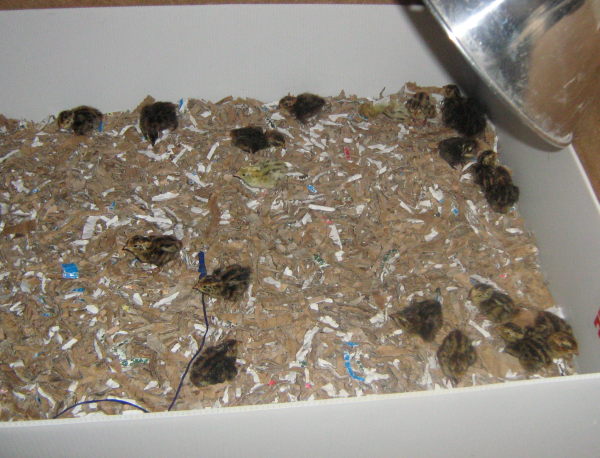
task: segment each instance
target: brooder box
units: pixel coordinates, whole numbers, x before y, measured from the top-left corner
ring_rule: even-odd
[[[159,99],[174,100],[188,96],[216,100],[231,94],[275,101],[283,94],[308,90],[329,96],[342,91],[367,96],[377,95],[383,86],[397,91],[408,80],[424,85],[442,85],[453,80],[485,100],[498,131],[500,150],[521,188],[520,210],[537,239],[543,268],[556,302],[563,307],[580,343],[580,355],[576,361],[580,375],[460,389],[285,404],[140,415],[7,423],[0,425],[1,448],[3,456],[143,455],[326,456],[338,455],[363,456],[467,455],[562,456],[570,454],[597,456],[600,452],[598,437],[600,375],[599,328],[600,284],[596,281],[600,256],[600,212],[588,181],[572,148],[557,151],[537,139],[480,83],[427,11],[421,8],[396,6],[288,5],[225,5],[0,12],[3,39],[0,49],[4,87],[2,111],[5,116],[38,120],[62,108],[85,102],[108,112],[133,107],[148,93]]]

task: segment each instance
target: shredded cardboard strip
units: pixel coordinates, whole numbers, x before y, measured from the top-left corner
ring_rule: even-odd
[[[363,99],[343,94],[328,99],[329,108],[306,126],[278,111],[277,104],[230,97],[216,104],[191,98],[180,102],[179,129],[163,135],[152,149],[136,127],[140,109],[105,115],[102,131],[86,138],[59,131],[53,123],[5,122],[0,133],[0,232],[0,336],[2,421],[48,418],[67,406],[86,400],[116,398],[132,401],[151,411],[166,411],[181,374],[205,330],[199,294],[191,289],[198,277],[198,252],[207,264],[203,274],[236,262],[253,268],[252,286],[240,303],[207,300],[209,327],[207,347],[229,337],[239,340],[238,375],[232,382],[198,389],[186,382],[177,409],[270,403],[431,389],[448,385],[434,357],[443,336],[458,326],[477,342],[478,359],[460,385],[485,384],[528,377],[515,358],[500,352],[504,344],[490,331],[490,324],[467,299],[471,275],[491,281],[525,307],[544,309],[555,305],[540,272],[535,243],[515,209],[504,216],[493,212],[467,172],[452,169],[437,155],[437,142],[454,134],[436,118],[423,125],[401,124],[383,116],[366,120],[356,113]],[[432,297],[440,287],[445,322],[434,343],[425,343],[398,330],[388,317],[417,297]],[[182,257],[159,271],[138,262],[121,249],[130,235],[151,233],[173,235],[183,241]],[[252,124],[277,128],[286,134],[286,147],[248,155],[230,145],[228,130]],[[266,158],[289,162],[291,173],[273,191],[252,190],[233,176],[240,167]],[[128,411],[121,404],[103,403],[76,407],[73,416]],[[543,369],[542,377],[574,372],[565,365]],[[485,140],[492,146],[496,139],[489,128]]]

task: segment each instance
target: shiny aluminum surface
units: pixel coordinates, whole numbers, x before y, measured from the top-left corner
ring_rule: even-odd
[[[426,4],[470,63],[492,89],[503,97],[525,122],[546,140],[558,146],[565,146],[571,142],[575,125],[583,110],[600,109],[600,100],[594,100],[590,94],[598,93],[597,88],[600,83],[600,0],[425,0]]]

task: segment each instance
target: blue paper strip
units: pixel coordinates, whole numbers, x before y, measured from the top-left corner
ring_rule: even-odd
[[[307,185],[308,190],[312,193],[316,193],[318,192],[316,188],[312,185],[308,184],[310,185]]]
[[[365,381],[365,378],[360,376],[356,375],[351,366],[350,361],[350,355],[348,352],[344,352],[344,364],[349,375],[353,378],[360,381]]]
[[[79,278],[79,272],[77,267],[76,264],[72,263],[65,263],[67,264],[62,264],[62,277],[66,279],[75,279]]]
[[[200,251],[198,254],[199,263],[198,270],[199,274],[200,272],[200,278],[206,277],[207,273],[205,263],[205,255],[203,251]]]

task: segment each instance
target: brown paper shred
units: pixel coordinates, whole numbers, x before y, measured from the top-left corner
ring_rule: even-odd
[[[200,294],[191,289],[197,279],[197,252],[205,251],[207,272],[236,263],[252,268],[252,284],[243,300],[235,304],[208,298],[209,346],[231,337],[239,341],[238,375],[232,382],[199,389],[185,382],[176,409],[185,409],[268,403],[422,390],[448,385],[434,357],[442,338],[457,326],[477,343],[478,360],[459,385],[491,383],[528,377],[514,357],[499,352],[504,346],[491,325],[467,299],[473,274],[493,282],[525,309],[515,321],[530,324],[534,311],[555,306],[540,271],[534,239],[515,210],[503,216],[492,212],[468,171],[453,170],[437,155],[437,141],[454,134],[436,118],[423,125],[401,124],[384,116],[366,120],[357,114],[364,99],[342,93],[329,99],[324,113],[304,126],[277,109],[277,104],[230,97],[217,102],[185,99],[177,131],[165,132],[153,149],[136,128],[140,107],[155,100],[148,96],[134,111],[106,113],[103,132],[85,138],[59,131],[52,122],[37,123],[0,119],[0,340],[1,420],[48,418],[78,401],[110,397],[130,400],[154,412],[167,409],[185,366],[197,348],[205,329]],[[444,324],[434,342],[426,343],[397,329],[388,316],[414,301],[433,296],[437,287],[441,290]],[[158,269],[135,260],[121,248],[132,234],[176,235],[184,243],[180,258]],[[279,129],[286,137],[286,147],[248,155],[231,145],[228,131],[248,124]],[[240,167],[268,159],[288,162],[288,176],[271,191],[250,189],[233,176]],[[93,412],[120,413],[125,407],[103,403],[75,408],[74,417]],[[406,84],[407,91],[391,95],[400,102],[419,89],[430,93],[440,102],[440,89]],[[76,263],[80,278],[63,279],[62,264]],[[496,141],[491,125],[482,142],[493,147]],[[554,365],[533,376],[553,376],[561,373]]]

